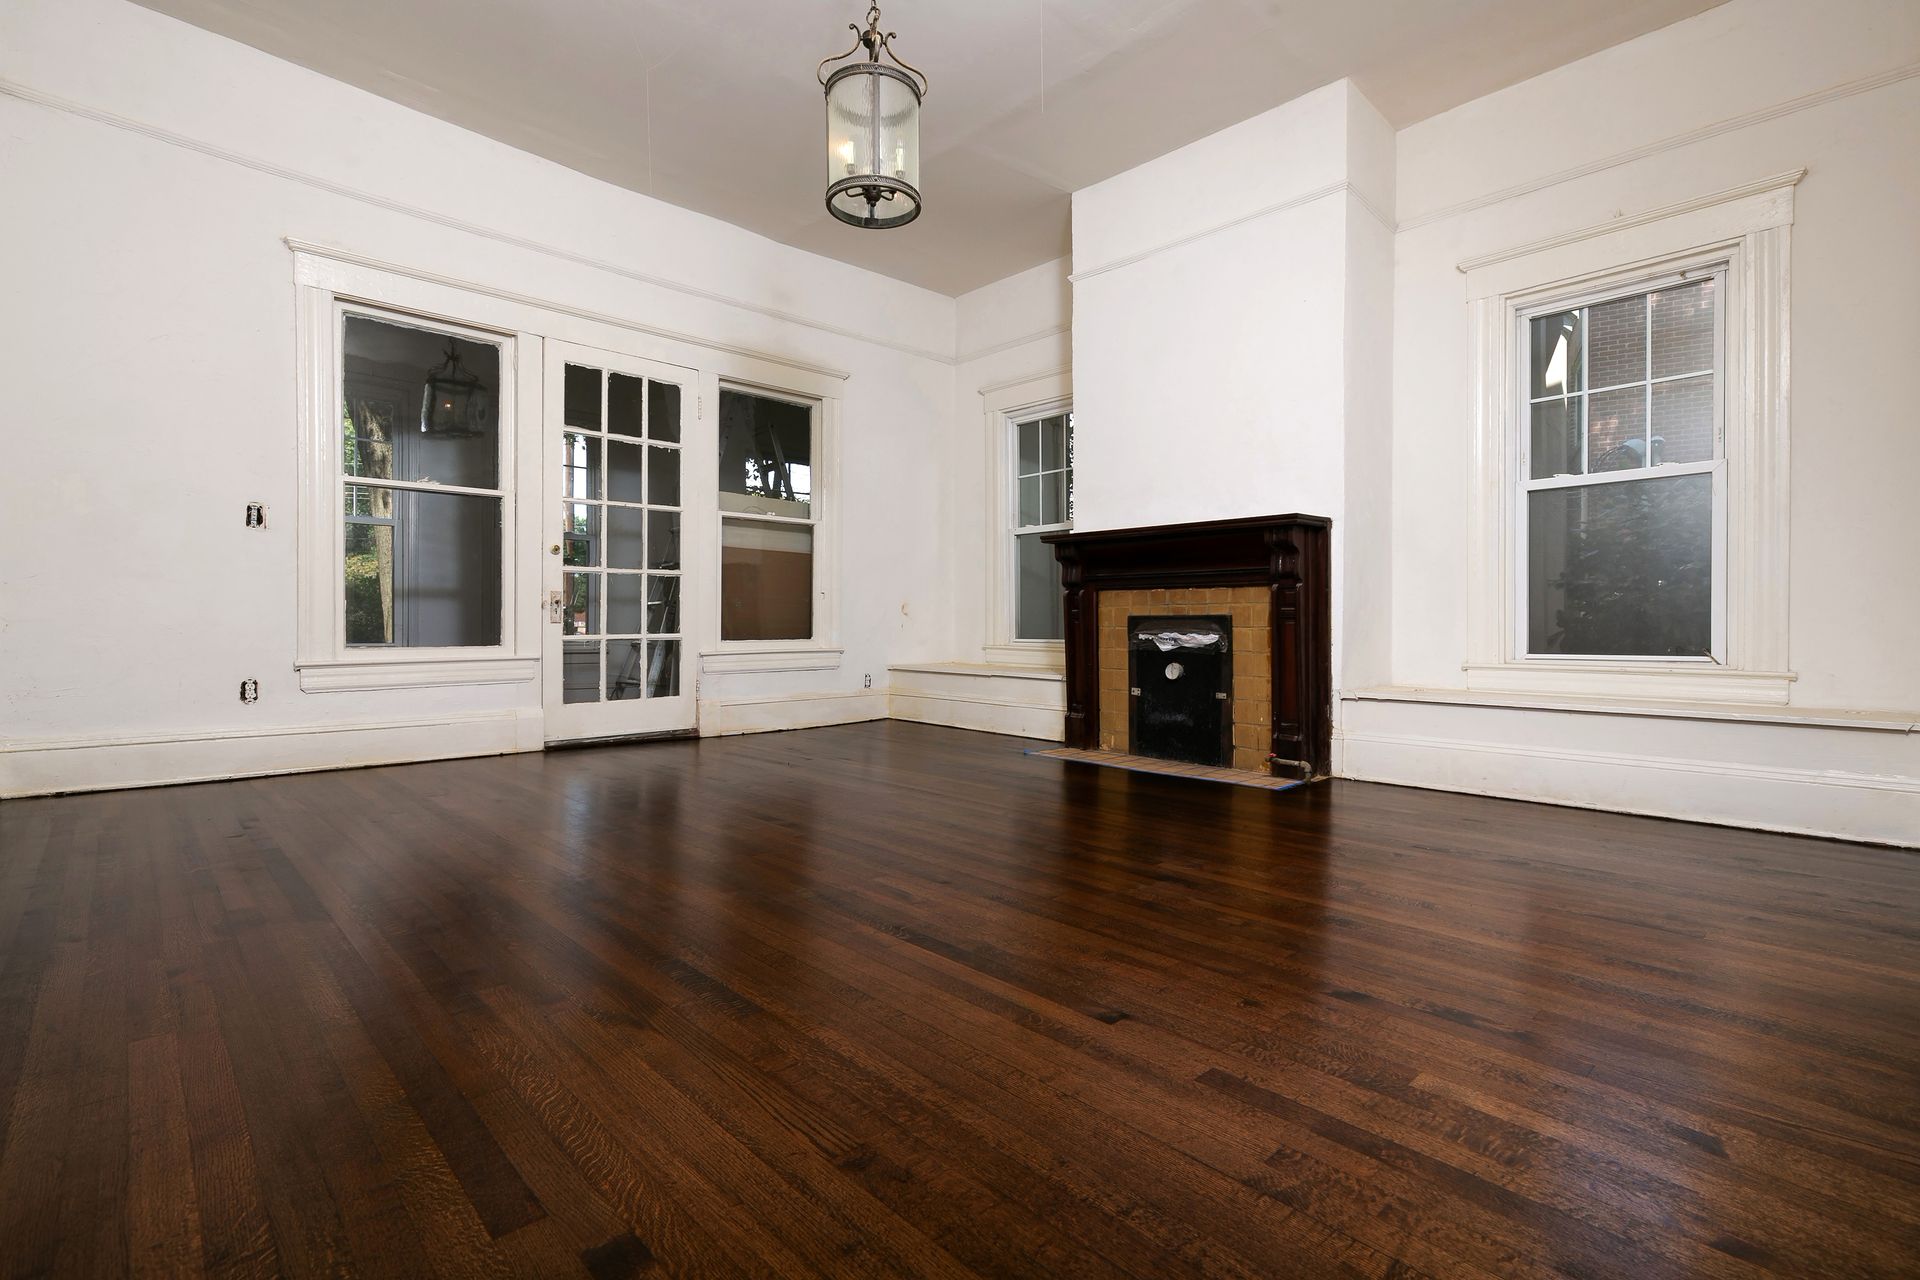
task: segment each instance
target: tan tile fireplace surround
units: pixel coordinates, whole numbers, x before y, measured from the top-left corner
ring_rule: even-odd
[[[1230,705],[1232,769],[1266,773],[1272,702],[1270,637],[1272,632],[1268,589],[1258,586],[1106,590],[1096,593],[1099,622],[1099,746],[1103,751],[1130,752],[1130,681],[1128,621],[1131,616],[1223,616],[1231,618],[1232,699]]]

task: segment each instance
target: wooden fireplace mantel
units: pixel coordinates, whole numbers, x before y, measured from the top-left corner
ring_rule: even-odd
[[[1331,767],[1330,518],[1288,513],[1263,517],[1045,535],[1061,566],[1065,599],[1066,745],[1089,749],[1099,746],[1098,593],[1110,589],[1170,589],[1266,585],[1270,599],[1272,677],[1271,772],[1278,776],[1325,776]]]

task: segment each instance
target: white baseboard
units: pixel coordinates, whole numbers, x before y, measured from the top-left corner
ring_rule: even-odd
[[[897,719],[1060,742],[1064,738],[1064,677],[1060,668],[956,662],[904,664],[891,667],[890,716]]]
[[[1766,765],[1377,732],[1347,732],[1336,738],[1336,773],[1355,779],[1783,832],[1920,847],[1920,777],[1829,769]]]
[[[888,695],[884,689],[704,699],[699,703],[699,732],[704,737],[805,728],[883,719],[888,717]]]
[[[406,720],[263,728],[247,727],[136,736],[49,739],[0,743],[0,797],[113,789],[540,750],[543,746],[541,711],[530,708]]]
[[[890,717],[896,719],[1059,742],[1064,739],[1064,713],[1061,709],[1005,700],[894,690],[890,699]]]
[[[1435,725],[1346,729],[1335,740],[1336,773],[1354,779],[1920,848],[1920,735],[1861,734],[1841,729],[1791,729],[1801,759],[1848,764],[1846,768],[1686,756],[1656,754],[1454,735]],[[405,720],[10,742],[0,745],[0,798],[98,790],[541,750],[544,744],[540,709],[525,708]],[[938,690],[902,688],[702,700],[701,733],[715,735],[794,729],[891,718],[1057,741],[1064,727],[1055,684],[944,680]],[[1829,735],[1842,735],[1858,754],[1840,758]],[[1034,690],[1029,698],[1002,697],[1009,688]]]

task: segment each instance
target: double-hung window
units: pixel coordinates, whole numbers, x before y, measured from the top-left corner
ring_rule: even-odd
[[[1715,266],[1644,284],[1631,291],[1553,305],[1521,316],[1524,382],[1517,518],[1521,528],[1517,651],[1529,657],[1721,661],[1725,654],[1723,356],[1724,269]]]
[[[500,411],[502,352],[499,342],[345,309],[341,315],[339,459],[343,525],[341,545],[343,640],[349,650],[496,647],[502,643],[503,486]],[[434,411],[428,379],[435,369],[459,371],[466,394],[458,415]]]
[[[1791,231],[1797,173],[1788,173],[1667,208],[1610,217],[1595,225],[1464,260],[1473,423],[1465,578],[1467,688],[1491,694],[1778,705],[1789,702],[1789,370]]]
[[[423,283],[394,272],[348,263],[296,243],[293,254],[299,475],[295,670],[302,693],[320,693],[523,682],[539,674],[533,602],[515,589],[528,556],[515,537],[519,481],[530,464],[519,427],[530,412],[521,395],[540,384],[523,376],[522,362],[539,347],[519,318],[483,295]]]
[[[822,498],[815,479],[821,474],[820,406],[814,402],[724,386],[719,390],[718,450],[721,565],[720,639],[729,642],[772,642],[816,639],[817,558],[816,545]]]
[[[1012,638],[1017,641],[1060,641],[1064,635],[1063,600],[1059,567],[1052,548],[1042,540],[1042,535],[1069,529],[1071,517],[1072,445],[1073,415],[1069,408],[1044,416],[1009,422],[1013,464],[1010,470],[1011,551],[1013,561]]]

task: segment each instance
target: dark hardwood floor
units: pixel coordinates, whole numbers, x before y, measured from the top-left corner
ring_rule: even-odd
[[[1030,758],[1011,739],[888,722],[759,737],[633,746],[0,804],[0,1273],[15,1276],[139,1273],[622,1276],[1897,1276],[1920,1269],[1920,857],[1895,851],[1363,784],[1330,783],[1278,794]]]

